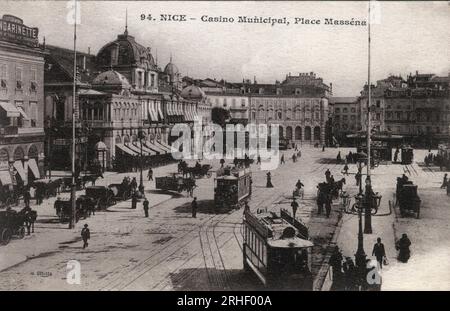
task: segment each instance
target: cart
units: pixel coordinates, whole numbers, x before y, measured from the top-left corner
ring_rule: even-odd
[[[25,227],[24,225],[25,219],[24,215],[13,210],[7,210],[5,211],[0,211],[0,244],[4,245],[8,244],[13,236],[17,236],[22,239],[25,235]]]
[[[175,191],[179,193],[183,191],[187,191],[187,192],[192,194],[193,189],[196,187],[195,179],[191,177],[185,178],[180,174],[176,173],[169,174],[170,175],[162,177],[155,177],[155,185],[156,189],[167,191]]]
[[[88,186],[85,190],[85,197],[90,199],[94,202],[94,206],[98,209],[105,209],[110,206],[116,204],[115,194],[113,189],[117,189],[115,188],[111,189],[111,188],[103,186]]]

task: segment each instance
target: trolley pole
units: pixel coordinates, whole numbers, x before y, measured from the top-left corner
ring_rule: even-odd
[[[74,46],[73,77],[72,112],[72,174],[71,197],[71,215],[69,225],[69,229],[75,228],[76,220],[76,196],[75,159],[76,154],[75,150],[76,146],[75,138],[76,138],[75,132],[76,122],[76,110],[75,112],[76,104],[76,88],[77,74],[76,43],[76,34],[77,12],[77,0],[74,1],[75,6],[74,21],[74,36],[73,34],[74,43],[73,48]]]

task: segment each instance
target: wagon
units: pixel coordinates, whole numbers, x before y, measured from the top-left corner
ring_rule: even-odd
[[[191,193],[196,186],[195,180],[191,177],[185,178],[181,175],[177,173],[173,173],[169,175],[162,177],[155,177],[155,185],[156,189],[167,191],[175,191],[179,193],[183,191],[187,191],[187,192]]]
[[[25,219],[24,215],[17,212],[13,210],[8,210],[6,211],[0,211],[0,243],[4,245],[8,244],[12,237],[13,236],[17,236],[22,239],[25,235],[25,227],[24,225]]]
[[[114,201],[112,202],[124,200],[125,201],[131,198],[132,192],[132,187],[128,184],[121,183],[119,184],[112,184],[108,185],[109,190],[112,192]]]
[[[421,200],[417,192],[417,185],[415,185],[410,181],[404,182],[401,178],[397,178],[397,189],[396,191],[397,201],[400,211],[401,216],[404,217],[410,214],[414,214],[416,218],[420,218],[420,212]]]
[[[56,211],[56,213],[61,223],[65,222],[70,221],[72,213],[72,201],[69,199],[57,199],[54,204],[54,207]],[[76,223],[81,218],[85,219],[88,215],[88,210],[87,210],[85,205],[81,204],[81,200],[77,200],[76,205]]]
[[[95,205],[97,209],[105,209],[110,206],[116,204],[115,194],[113,189],[117,189],[115,188],[111,188],[103,186],[90,186],[85,188],[85,197],[91,199],[94,203],[94,207]]]

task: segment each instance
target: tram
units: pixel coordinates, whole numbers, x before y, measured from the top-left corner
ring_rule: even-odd
[[[279,216],[272,212],[268,213],[266,212],[254,214],[247,210],[244,212],[243,231],[243,262],[244,270],[249,271],[253,271],[266,288],[305,290],[312,290],[312,285],[313,281],[311,271],[312,255],[311,253],[313,244],[309,239],[308,228],[298,220],[293,218],[286,210],[282,209]]]
[[[440,144],[438,147],[438,151],[439,159],[441,162],[440,164],[448,170],[450,170],[450,144]]]
[[[233,168],[227,167],[220,170],[216,173],[214,192],[215,190],[214,198],[215,206],[218,208],[241,208],[248,199],[249,201],[252,191],[252,183],[251,172],[249,168]]]

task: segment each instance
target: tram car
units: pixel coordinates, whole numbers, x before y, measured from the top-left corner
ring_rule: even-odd
[[[401,216],[405,217],[411,214],[418,218],[420,217],[420,212],[421,200],[418,194],[417,189],[418,189],[417,185],[414,185],[412,181],[404,180],[398,176],[397,181],[396,191],[397,203],[399,207]]]
[[[214,183],[214,201],[216,208],[239,208],[243,206],[246,201],[250,199],[252,188],[252,176],[249,168],[227,168],[223,170],[223,174],[215,178]]]
[[[412,148],[409,146],[402,146],[401,153],[401,161],[403,165],[407,165],[412,163],[413,161],[413,148]]]
[[[308,228],[301,222],[294,218],[286,211],[282,209],[279,216],[274,212],[254,214],[247,210],[244,212],[243,231],[243,262],[244,270],[254,272],[266,288],[275,289],[298,290],[312,290],[313,286],[313,280],[311,272],[312,256],[312,250],[313,244],[309,239]]]
[[[438,147],[438,152],[439,158],[441,162],[440,165],[448,170],[450,170],[450,144],[440,144]]]

